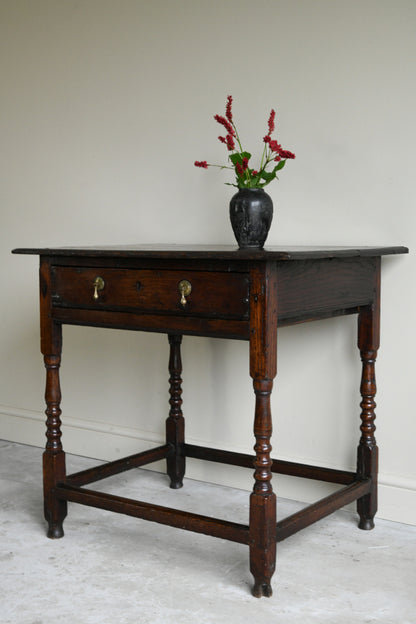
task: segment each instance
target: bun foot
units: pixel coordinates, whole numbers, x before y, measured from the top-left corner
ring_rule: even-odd
[[[374,525],[374,520],[370,518],[361,518],[358,525],[360,529],[365,530],[371,530],[374,528],[375,524]]]
[[[271,597],[273,592],[272,593],[272,588],[270,583],[259,581],[260,582],[256,582],[253,588],[252,593],[254,597],[260,598],[263,596],[267,597]]]
[[[59,525],[54,524],[49,526],[47,534],[47,537],[51,539],[56,539],[61,538],[65,535],[64,534],[63,528],[61,524]]]

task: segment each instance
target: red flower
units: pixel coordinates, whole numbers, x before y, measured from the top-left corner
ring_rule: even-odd
[[[268,122],[269,134],[270,135],[271,135],[275,128],[275,121],[274,123],[276,113],[274,109],[272,109],[270,115]]]
[[[241,177],[244,176],[244,170],[241,164],[237,162],[235,166],[237,174]]]
[[[267,122],[267,131],[263,139],[264,144],[259,169],[251,168],[250,164],[253,160],[249,152],[244,149],[241,143],[233,117],[233,96],[227,94],[224,116],[217,114],[213,117],[222,127],[220,131],[222,136],[218,136],[218,140],[225,145],[229,153],[227,163],[223,166],[202,161],[194,161],[196,167],[207,169],[214,166],[219,168],[232,170],[236,177],[234,186],[241,188],[262,188],[276,178],[276,172],[282,168],[285,163],[285,159],[294,159],[296,155],[288,150],[283,150],[280,143],[272,138],[275,131],[277,114],[275,109],[271,109]]]
[[[227,137],[218,136],[219,141],[227,145],[228,150],[231,151],[235,149],[235,144],[234,139],[232,135],[228,134]]]
[[[235,144],[233,136],[230,134],[228,134],[226,138],[226,142],[228,150],[231,151],[235,149]]]
[[[293,159],[295,158],[295,154],[290,151],[286,150],[280,150],[279,153],[282,158],[289,159]]]
[[[275,140],[273,140],[269,142],[270,149],[272,150],[272,151],[280,153],[281,149],[281,145]]]
[[[231,121],[232,123],[232,103],[233,99],[231,95],[230,94],[227,98],[226,113],[226,117],[230,123]]]
[[[226,128],[228,134],[229,134],[234,137],[235,136],[235,132],[233,127],[229,121],[224,117],[219,115],[215,115],[214,118],[215,120]]]

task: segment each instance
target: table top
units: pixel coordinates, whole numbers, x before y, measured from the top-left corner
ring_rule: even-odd
[[[128,245],[106,246],[34,248],[15,248],[11,253],[53,256],[87,257],[144,258],[199,259],[254,260],[272,260],[276,261],[355,257],[365,256],[369,257],[408,253],[408,248],[401,246],[366,246],[362,247],[350,246],[292,246],[278,247],[272,246],[261,249],[240,249],[232,245],[150,245]]]

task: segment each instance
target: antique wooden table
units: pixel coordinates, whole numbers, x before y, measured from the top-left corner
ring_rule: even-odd
[[[275,569],[276,543],[356,499],[361,530],[373,528],[377,502],[377,478],[378,452],[375,439],[375,361],[379,345],[380,267],[382,255],[406,253],[405,247],[323,248],[318,247],[253,250],[238,250],[233,247],[145,247],[126,246],[122,247],[17,249],[13,253],[40,255],[40,275],[41,348],[46,368],[47,440],[43,464],[45,518],[49,524],[48,537],[62,538],[68,500],[238,542],[249,545],[251,571],[254,577],[253,595],[271,596],[271,578]],[[66,476],[65,457],[61,442],[61,397],[59,375],[63,324],[103,327],[167,333],[170,346],[170,409],[166,424],[166,443],[156,448]],[[277,327],[346,314],[358,314],[358,344],[362,361],[361,397],[361,435],[358,448],[356,473],[271,459],[272,418],[269,402],[276,370]],[[180,348],[182,334],[249,340],[249,362],[255,397],[254,434],[254,456],[185,443],[181,396],[182,370]],[[85,485],[121,472],[165,458],[172,489],[182,487],[186,457],[254,468],[254,487],[250,497],[250,517],[247,525],[181,511],[95,491]],[[276,500],[271,481],[273,472],[340,484],[341,490],[276,523]]]

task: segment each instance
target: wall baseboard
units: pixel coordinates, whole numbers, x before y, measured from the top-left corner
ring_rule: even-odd
[[[66,417],[63,429],[63,443],[66,453],[85,456],[104,461],[108,461],[129,455],[163,443],[163,440],[151,433],[137,429],[116,426],[103,423]],[[386,474],[379,474],[379,509],[377,517],[388,520],[412,525],[416,525],[416,478]],[[0,406],[0,439],[43,448],[45,441],[44,413],[5,406]],[[187,463],[187,477],[240,489],[250,490],[252,476],[246,469],[190,459]],[[334,491],[335,486],[304,479],[297,479],[279,475],[277,493],[279,497],[310,503]],[[152,470],[164,471],[164,461],[150,465]],[[315,463],[309,458],[285,458],[304,463]],[[190,443],[213,446],[211,442],[189,439]],[[247,452],[247,450],[234,448],[229,450]],[[350,505],[347,509],[354,510],[354,505]]]

